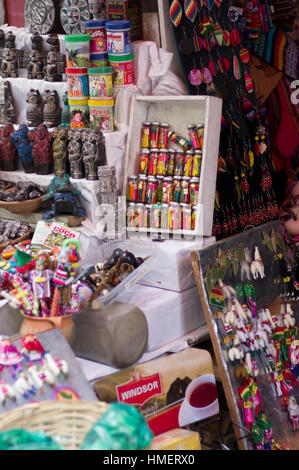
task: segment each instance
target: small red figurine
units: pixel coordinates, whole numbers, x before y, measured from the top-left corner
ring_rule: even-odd
[[[35,173],[42,175],[51,174],[53,171],[53,156],[52,139],[52,135],[44,124],[40,124],[39,126],[28,133],[28,137],[31,143],[32,153],[34,161],[35,169]]]
[[[14,132],[14,128],[12,124],[6,122],[0,130],[0,155],[1,171],[14,171],[18,169],[18,154],[17,149],[13,143],[10,138],[10,133]]]

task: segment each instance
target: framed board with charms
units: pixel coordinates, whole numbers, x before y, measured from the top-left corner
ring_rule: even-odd
[[[274,450],[278,449],[299,450],[299,354],[298,305],[299,293],[296,288],[294,260],[284,241],[282,226],[278,220],[247,231],[209,246],[197,252],[192,252],[192,262],[194,273],[226,397],[239,448],[243,450]]]
[[[47,401],[52,400],[69,402],[78,400],[91,401],[97,401],[96,396],[80,368],[70,346],[64,337],[60,329],[55,329],[37,334],[18,335],[0,339],[0,414],[34,401]]]

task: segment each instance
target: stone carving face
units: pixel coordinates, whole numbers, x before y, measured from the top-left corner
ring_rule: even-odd
[[[67,14],[70,25],[74,26],[78,24],[80,16],[80,13],[78,8],[74,6],[73,6],[69,8]]]

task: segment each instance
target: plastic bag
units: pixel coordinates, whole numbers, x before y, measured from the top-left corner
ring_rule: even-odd
[[[14,429],[1,433],[0,434],[0,450],[63,450],[63,448],[58,444],[50,437],[41,432],[32,433],[28,431],[21,429]]]
[[[138,411],[135,407],[121,403],[112,403],[99,420],[86,435],[80,450],[140,450],[145,448],[151,443],[153,435],[148,426],[144,417]]]

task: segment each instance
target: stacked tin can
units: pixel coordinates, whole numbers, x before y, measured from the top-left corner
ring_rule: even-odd
[[[139,174],[128,177],[127,194],[128,207],[127,216],[127,226],[175,230],[179,229],[188,230],[195,230],[195,219],[198,200],[203,144],[204,126],[188,126],[189,140],[170,130],[168,123],[144,122],[141,131],[141,148],[139,160]],[[177,148],[169,148],[172,143]]]

